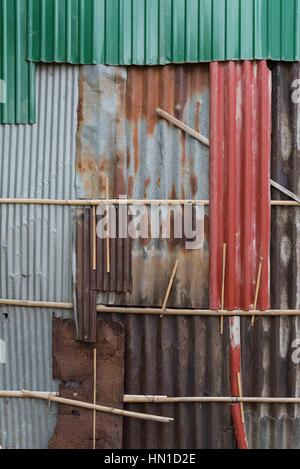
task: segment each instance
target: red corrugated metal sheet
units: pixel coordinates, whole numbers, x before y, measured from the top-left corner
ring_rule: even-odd
[[[223,243],[227,243],[227,254],[225,284],[225,308],[229,310],[238,309],[249,310],[253,307],[257,274],[261,256],[263,260],[263,266],[258,306],[262,310],[269,308],[269,256],[270,234],[270,146],[271,124],[271,74],[265,61],[257,62],[243,62],[211,63],[211,72],[210,139],[211,143],[210,166],[210,251],[210,307],[216,311],[221,305],[222,266]]]

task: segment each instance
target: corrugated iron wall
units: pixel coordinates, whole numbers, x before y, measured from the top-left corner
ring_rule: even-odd
[[[28,35],[28,58],[33,61],[66,62],[85,64],[135,65],[152,65],[170,63],[255,59],[291,60],[300,60],[300,9],[298,0],[126,0],[46,0],[29,0]]]
[[[211,63],[210,162],[210,308],[216,310],[221,308],[222,298],[223,244],[227,245],[225,277],[225,289],[224,308],[231,310],[237,309],[248,310],[253,309],[260,259],[263,263],[258,302],[258,308],[263,310],[269,308],[269,257],[270,235],[270,182],[271,124],[271,73],[268,69],[266,62],[246,62]]]
[[[220,334],[220,327],[218,318],[164,317],[142,317],[130,315],[125,317],[120,315],[114,317],[124,323],[126,328],[125,379],[125,394],[142,394],[175,396],[193,396],[230,395],[228,327],[226,323],[224,338]],[[151,449],[235,448],[235,443],[229,406],[214,404],[163,404],[159,405],[147,404],[145,405],[127,405],[126,408],[137,411],[143,411],[174,417],[176,421],[169,425],[164,425],[130,419],[124,420],[124,448],[129,449],[138,448]]]
[[[243,341],[244,373],[244,393],[252,395],[300,397],[300,367],[298,350],[300,342],[300,318],[270,318],[257,321],[254,334],[249,334],[248,322],[244,322]],[[300,80],[300,65],[277,63],[272,68],[273,83],[272,102],[272,156],[271,163],[272,179],[298,195],[300,191],[300,161],[299,157],[300,147],[299,139],[300,107],[299,102],[293,102],[299,95],[293,93],[300,87],[293,80]],[[298,207],[273,207],[272,211],[271,242],[271,307],[281,309],[299,309],[300,305],[300,251],[300,212]],[[246,407],[248,434],[253,448],[300,448],[300,406],[263,406]],[[284,200],[286,196],[272,189],[272,199]]]
[[[36,118],[35,111],[35,64],[26,61],[26,16],[27,0],[0,0],[0,80],[5,81],[5,92],[3,88],[3,101],[6,102],[1,104],[2,99],[0,99],[0,123],[15,124],[21,124],[34,123]]]
[[[37,75],[38,123],[33,126],[0,126],[0,197],[64,198],[69,199],[75,196],[75,187],[74,183],[78,93],[78,68],[67,66],[39,66]],[[0,297],[5,298],[72,302],[72,235],[71,212],[69,207],[37,207],[0,205],[0,256],[1,274]],[[6,390],[20,390],[25,388],[39,390],[55,390],[57,385],[52,379],[52,310],[0,307],[0,339],[5,340],[7,352],[7,363],[0,365],[0,388]],[[56,408],[34,401],[6,400],[0,399],[0,445],[4,448],[46,448],[55,422]]]
[[[82,67],[80,77],[80,92],[79,125],[77,143],[77,197],[96,197],[105,198],[105,181],[108,176],[110,185],[110,197],[127,196],[140,199],[208,199],[209,167],[208,148],[156,116],[156,108],[160,107],[208,136],[209,120],[209,66],[199,64],[182,66],[117,68],[102,66]],[[144,239],[133,241],[132,268],[132,294],[102,296],[101,301],[119,304],[162,306],[164,296],[175,261],[179,259],[179,267],[169,306],[208,307],[208,222],[207,211],[203,210],[199,216],[200,249],[186,251],[183,240]]]

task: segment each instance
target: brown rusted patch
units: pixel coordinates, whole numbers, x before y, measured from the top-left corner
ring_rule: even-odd
[[[128,82],[127,93],[126,116],[129,121],[134,125],[138,125],[143,118],[147,123],[147,133],[152,136],[159,119],[156,113],[157,106],[181,119],[182,117],[186,103],[195,94],[201,93],[209,85],[209,77],[206,66],[201,64],[186,64],[182,65],[173,65],[149,67],[128,67]],[[188,78],[193,75],[198,75],[193,81]]]
[[[200,118],[201,106],[201,102],[199,101],[196,102],[195,111],[195,130],[198,132],[200,132]]]
[[[75,330],[73,321],[65,321],[54,318],[53,327],[53,378],[62,381],[59,392],[61,397],[92,403],[93,399],[93,347],[75,341]],[[125,334],[123,325],[110,319],[111,318],[97,320],[97,342],[95,346],[97,350],[97,404],[123,409],[124,382],[124,356]],[[54,434],[49,443],[49,449],[92,449],[93,439],[92,423],[93,419],[93,412],[84,409],[59,405],[58,418]],[[121,417],[97,412],[96,445],[97,449],[122,449],[123,420]]]
[[[198,179],[196,174],[192,174],[190,178],[190,182],[191,188],[192,196],[194,199],[198,191]]]

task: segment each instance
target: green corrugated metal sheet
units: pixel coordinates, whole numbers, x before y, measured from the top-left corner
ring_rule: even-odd
[[[35,65],[26,61],[26,4],[27,0],[0,0],[0,79],[5,82],[6,92],[6,102],[4,103],[5,99],[1,99],[0,108],[0,123],[15,124],[35,123]]]
[[[300,60],[300,0],[29,0],[28,59],[35,61],[97,64],[143,65],[237,59]]]

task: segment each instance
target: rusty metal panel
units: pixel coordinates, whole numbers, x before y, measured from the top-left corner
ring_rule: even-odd
[[[97,292],[108,292],[123,293],[130,292],[132,287],[131,270],[131,248],[132,244],[129,238],[120,239],[119,237],[109,240],[110,264],[109,273],[107,266],[107,252],[108,246],[106,240],[93,235],[94,226],[93,221],[93,208],[85,208],[77,210],[76,215],[76,270],[75,291],[76,289],[75,313],[77,329],[77,338],[82,341],[87,342],[96,342],[96,316]],[[92,255],[93,256],[93,242],[96,242],[96,270],[94,270]],[[95,216],[96,225],[101,217]],[[119,211],[117,209],[117,220]]]
[[[94,290],[96,273],[93,269],[92,264],[92,254],[91,250],[92,242],[92,220],[90,208],[81,209],[81,213],[77,213],[76,236],[76,252],[77,256],[76,271],[76,296],[75,311],[77,334],[77,339],[86,342],[96,342],[96,322],[97,318],[96,305],[96,291]]]
[[[110,184],[110,197],[126,196],[139,199],[209,199],[209,151],[205,146],[157,116],[156,109],[160,107],[208,137],[209,131],[209,66],[202,64],[158,67],[133,67],[85,66],[81,68],[80,83],[80,99],[78,123],[76,178],[77,196],[81,198],[105,198],[105,181],[108,176]],[[179,268],[171,294],[169,306],[180,307],[208,307],[208,271],[209,265],[208,242],[208,211],[203,209],[200,221],[201,249],[187,250],[181,239],[138,239],[132,241],[132,293],[102,296],[100,301],[123,305],[162,306],[164,296],[175,261],[179,259]]]
[[[269,308],[269,256],[270,234],[270,198],[271,106],[271,74],[265,62],[245,62],[211,63],[210,173],[210,182],[210,305],[211,309],[220,309],[221,303],[223,243],[227,244],[227,257],[225,277],[225,308],[230,310],[237,309],[249,310],[253,308],[257,275],[261,257],[263,264],[259,295],[258,307],[262,310]]]

